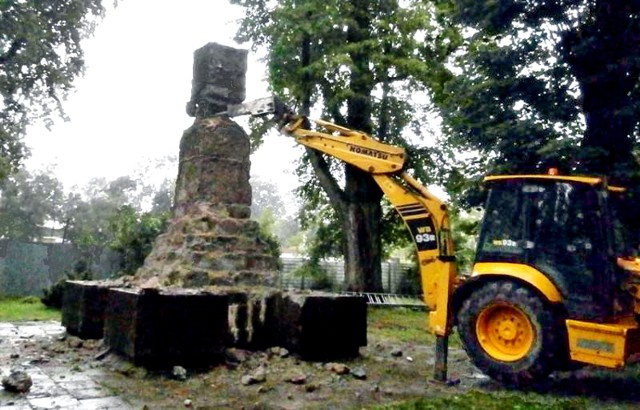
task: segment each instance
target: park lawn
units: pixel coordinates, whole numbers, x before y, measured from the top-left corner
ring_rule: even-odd
[[[413,308],[368,307],[368,332],[383,338],[400,342],[418,343],[427,344],[435,344],[435,337],[428,329],[428,313],[425,309]],[[454,347],[460,347],[460,341],[458,336],[455,332],[450,335],[449,342],[449,346]]]
[[[30,296],[28,297],[0,297],[0,322],[35,321],[41,321],[52,320],[61,321],[61,313],[59,310],[45,306],[38,297]]]

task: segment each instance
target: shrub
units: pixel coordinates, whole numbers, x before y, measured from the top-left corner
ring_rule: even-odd
[[[46,306],[59,309],[62,307],[65,285],[67,280],[91,280],[92,276],[91,272],[87,270],[87,264],[83,261],[78,261],[74,267],[74,272],[66,273],[64,277],[47,289],[48,288],[43,289],[43,297],[39,300]]]

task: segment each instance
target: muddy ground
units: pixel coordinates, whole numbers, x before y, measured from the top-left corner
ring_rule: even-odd
[[[606,372],[588,369],[554,375],[548,382],[529,391],[510,391],[488,379],[473,367],[462,349],[454,346],[450,349],[449,368],[450,384],[440,384],[432,381],[434,348],[425,333],[425,340],[406,341],[370,326],[368,346],[361,349],[360,356],[353,360],[329,363],[301,361],[283,349],[276,348],[258,352],[231,349],[227,351],[221,364],[207,369],[186,369],[186,376],[181,369],[153,372],[132,365],[106,349],[100,341],[82,341],[74,337],[64,336],[51,341],[24,340],[19,360],[31,359],[39,361],[39,366],[69,367],[70,372],[84,372],[99,373],[101,384],[137,409],[181,408],[238,409],[331,409],[372,408],[423,399],[462,396],[471,390],[486,392],[499,398],[515,394],[525,398],[540,395],[547,400],[569,400],[570,405],[559,408],[640,408],[640,371],[633,367],[624,372]],[[504,408],[513,408],[506,398]]]

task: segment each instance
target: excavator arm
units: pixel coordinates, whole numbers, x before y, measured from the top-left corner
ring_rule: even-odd
[[[331,133],[310,130],[303,127],[308,121],[305,117],[292,116],[281,130],[285,134],[293,136],[300,144],[339,159],[369,173],[402,218],[411,233],[418,254],[425,302],[431,312],[430,323],[432,331],[439,336],[448,334],[447,305],[453,282],[456,275],[449,218],[446,205],[404,170],[406,154],[403,148],[379,142],[365,133],[355,131],[323,120],[310,120]]]
[[[238,114],[264,115],[267,111],[275,114],[275,119],[282,125],[281,132],[294,138],[300,144],[338,159],[369,173],[399,214],[409,230],[416,248],[421,276],[424,301],[429,311],[429,324],[431,331],[437,336],[435,378],[442,381],[446,380],[446,369],[448,337],[452,324],[450,309],[452,293],[456,276],[456,265],[447,206],[404,170],[406,155],[404,148],[383,143],[362,132],[352,130],[323,120],[310,120],[305,117],[294,114],[279,102],[262,99],[259,104],[247,103],[247,110],[235,105],[232,112]],[[310,130],[310,122],[315,123],[322,131]],[[231,111],[223,114],[231,115]]]

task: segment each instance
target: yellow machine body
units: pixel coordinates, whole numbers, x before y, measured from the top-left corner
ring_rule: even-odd
[[[575,361],[610,368],[623,368],[627,363],[638,361],[640,350],[640,330],[636,319],[632,316],[627,316],[610,323],[597,323],[567,319],[566,321],[570,354],[571,359]]]
[[[466,331],[477,352],[478,362],[497,379],[505,377],[516,383],[529,374],[521,371],[518,363],[525,362],[545,336],[536,329],[533,308],[549,309],[559,313],[569,302],[572,287],[558,285],[558,278],[545,269],[539,269],[525,258],[509,257],[509,252],[526,252],[544,244],[526,238],[514,239],[507,234],[490,239],[487,246],[505,250],[506,257],[492,259],[488,250],[486,259],[480,258],[480,247],[471,277],[458,277],[447,206],[404,170],[406,154],[403,148],[383,143],[366,134],[320,120],[312,120],[324,131],[309,130],[310,120],[289,111],[260,111],[281,114],[278,120],[285,124],[281,131],[307,147],[341,160],[370,174],[403,220],[411,234],[416,249],[425,304],[429,311],[429,326],[436,337],[436,379],[446,380],[447,342],[457,311],[465,300],[468,314]],[[640,353],[640,331],[635,315],[640,314],[640,261],[620,257],[616,266],[629,276],[622,284],[626,292],[632,296],[633,302],[618,309],[618,299],[611,304],[617,310],[609,317],[601,316],[596,320],[587,320],[569,315],[565,319],[567,343],[571,360],[611,368],[618,368],[633,360]],[[585,187],[604,198],[603,189],[612,194],[623,192],[624,188],[607,186],[605,179],[598,177],[553,175],[503,175],[486,177],[485,182],[523,187],[531,181],[531,191],[514,189],[511,199],[519,195],[533,207],[533,196],[556,184],[566,188],[566,196]],[[475,291],[488,293],[491,283],[507,284],[504,291],[508,293],[513,284],[530,299],[540,300],[532,305],[509,303],[503,298],[491,299],[475,297],[476,307],[469,307]],[[497,206],[496,221],[504,217]],[[556,328],[558,321],[546,324]],[[493,360],[492,365],[486,366],[486,360]],[[527,241],[524,248],[518,241]],[[508,294],[516,300],[518,295]],[[557,239],[550,235],[549,240]]]

